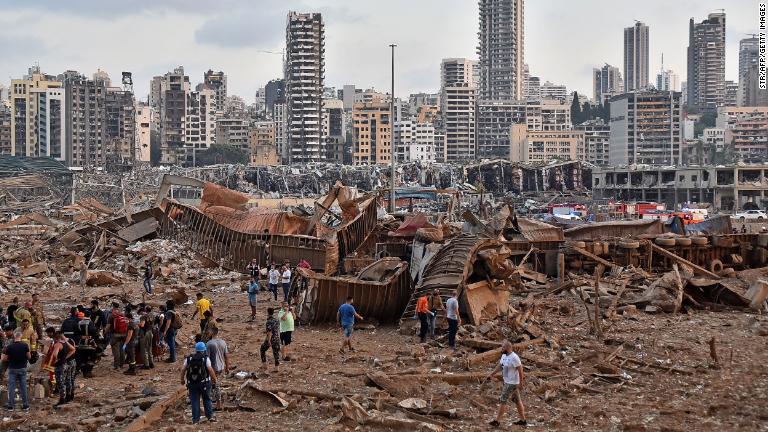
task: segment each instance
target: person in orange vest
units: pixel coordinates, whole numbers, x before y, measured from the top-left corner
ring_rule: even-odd
[[[428,330],[429,326],[429,321],[428,317],[433,313],[429,310],[428,299],[426,295],[418,298],[416,305],[416,312],[420,321],[421,325],[419,335],[421,343],[425,343]]]

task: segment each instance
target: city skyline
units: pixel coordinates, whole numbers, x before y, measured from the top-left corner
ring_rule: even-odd
[[[420,2],[405,9],[406,1],[395,0],[392,9],[382,10],[355,3],[343,5],[325,0],[270,2],[265,0],[246,3],[230,1],[213,13],[197,1],[164,1],[109,4],[85,0],[65,4],[43,1],[30,5],[18,5],[5,1],[0,2],[0,40],[6,53],[0,60],[0,81],[6,85],[37,61],[44,72],[57,74],[71,68],[90,76],[99,67],[116,80],[122,70],[133,72],[137,98],[146,99],[150,79],[182,64],[193,83],[201,82],[204,70],[223,70],[229,77],[230,93],[251,102],[257,89],[273,78],[281,77],[285,22],[288,10],[321,12],[326,23],[326,85],[340,88],[344,83],[387,90],[389,79],[387,44],[391,41],[398,43],[396,80],[398,97],[414,92],[439,92],[441,59],[449,57],[477,58],[478,2],[457,0]],[[621,37],[623,29],[639,19],[650,27],[650,72],[658,71],[662,51],[666,67],[685,77],[688,19],[699,19],[720,6],[729,6],[726,33],[726,80],[738,79],[738,43],[756,28],[756,1],[730,2],[726,5],[717,1],[664,3],[665,14],[648,15],[649,3],[612,10],[610,1],[594,0],[576,4],[563,1],[527,3],[525,13],[525,62],[530,65],[531,74],[586,94],[591,94],[592,69],[605,63],[620,64],[623,56]],[[430,20],[427,28],[423,20],[439,9],[440,20]],[[574,25],[542,25],[566,18]],[[574,46],[573,33],[583,37],[582,47]],[[368,62],[349,53],[363,52]],[[100,37],[85,44],[80,43],[95,34]],[[610,23],[604,18],[610,9]],[[394,17],[396,25],[388,26]]]

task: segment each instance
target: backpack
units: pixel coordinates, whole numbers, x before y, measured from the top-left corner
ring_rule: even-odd
[[[202,355],[197,353],[188,357],[187,358],[187,367],[186,376],[188,384],[200,384],[206,382],[209,378],[206,364],[208,359],[207,355]]]
[[[173,317],[172,325],[174,329],[178,330],[182,328],[183,326],[181,315],[174,310],[171,310],[171,314]]]
[[[127,334],[128,326],[128,322],[125,316],[121,314],[117,313],[117,314],[113,313],[113,326],[112,333],[117,334]]]

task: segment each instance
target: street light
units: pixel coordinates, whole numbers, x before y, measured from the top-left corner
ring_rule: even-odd
[[[394,91],[395,87],[394,68],[394,53],[396,44],[390,44],[391,52],[391,95],[390,118],[391,161],[391,182],[390,205],[390,213],[394,213],[396,208],[395,203],[395,172],[396,168],[395,155],[394,125],[395,95]]]

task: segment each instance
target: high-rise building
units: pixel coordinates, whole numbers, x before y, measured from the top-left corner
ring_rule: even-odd
[[[280,162],[284,164],[289,164],[289,153],[287,127],[287,106],[285,101],[277,101],[273,107],[272,119],[275,126],[275,143]]]
[[[609,159],[609,151],[610,129],[609,125],[605,123],[602,119],[593,119],[577,125],[573,129],[584,133],[584,160],[593,164],[600,166],[608,165]]]
[[[624,28],[624,86],[627,92],[647,88],[649,79],[649,31],[648,26],[638,21],[631,27]]]
[[[150,108],[154,110],[153,115],[153,129],[159,133],[160,159],[160,164],[171,165],[180,164],[185,159],[183,155],[186,141],[186,116],[191,90],[189,79],[184,72],[184,68],[180,66],[162,76],[154,77],[151,83],[149,100]]]
[[[647,164],[654,165],[680,165],[682,140],[681,113],[680,92],[642,91],[615,96],[610,102],[611,121],[610,126],[609,165]]]
[[[693,18],[690,19],[689,28],[689,43],[687,55],[688,62],[687,71],[687,101],[689,107],[694,107],[703,112],[713,112],[725,103],[725,46],[726,38],[725,25],[726,17],[724,12],[709,14],[707,19],[699,23],[695,23]]]
[[[196,90],[208,89],[213,90],[215,99],[215,110],[222,113],[225,109],[225,105],[227,98],[227,77],[225,73],[221,71],[215,72],[209,69],[208,71],[204,72],[204,79],[202,84],[197,86]]]
[[[768,106],[768,89],[760,89],[760,74],[759,65],[753,64],[748,67],[746,73],[741,77],[740,86],[740,92],[744,92],[738,95],[741,100],[737,101],[739,106],[750,107],[761,107]]]
[[[58,77],[64,83],[66,91],[66,147],[68,151],[67,159],[70,166],[84,167],[89,166],[102,167],[106,165],[108,154],[114,153],[109,147],[109,142],[107,132],[107,115],[106,104],[107,82],[99,78],[92,80],[75,71],[67,71]]]
[[[11,108],[4,103],[0,103],[0,155],[8,155],[12,154],[11,133]]]
[[[149,162],[151,159],[151,140],[152,109],[146,104],[142,102],[137,102],[135,108],[135,149],[136,153],[135,156],[136,160],[143,162]]]
[[[29,69],[29,73],[21,79],[12,80],[9,99],[11,112],[11,155],[23,156],[52,157],[63,161],[68,160],[65,124],[67,116],[65,100],[66,91],[60,81],[55,77],[41,73],[38,66]]]
[[[355,103],[356,94],[357,92],[355,85],[348,85],[343,85],[342,92],[342,97],[344,109],[349,112],[351,112]]]
[[[468,161],[476,159],[476,125],[475,121],[477,98],[477,88],[464,83],[458,83],[443,89],[442,103],[444,107],[443,116],[444,130],[442,131],[445,137],[443,152],[443,161],[448,162]]]
[[[624,86],[621,74],[618,67],[612,66],[606,63],[602,68],[593,68],[593,100],[597,103],[603,104],[604,100],[613,96],[624,92]]]
[[[275,103],[285,100],[285,79],[273,79],[268,82],[265,87],[265,98],[266,112],[270,115],[272,115],[274,108]]]
[[[346,131],[344,107],[344,102],[340,99],[324,99],[323,126],[323,138],[327,153],[327,159],[332,162],[343,163],[344,159],[346,138]]]
[[[326,154],[322,137],[322,121],[324,78],[324,55],[325,49],[324,24],[320,13],[309,13],[305,14],[290,12],[287,19],[286,36],[285,84],[287,111],[287,139],[289,163],[317,161],[325,160]]]
[[[386,103],[355,103],[352,114],[353,122],[353,149],[352,160],[354,165],[361,165],[390,164],[392,155],[392,127],[390,105]]]
[[[504,101],[479,101],[477,105],[477,123],[476,127],[477,137],[477,152],[480,159],[486,158],[493,159],[498,158],[509,159],[510,143],[510,128],[515,124],[526,124],[526,104],[522,102]]]
[[[465,83],[471,86],[477,86],[478,65],[476,61],[464,58],[447,58],[442,60],[441,67],[441,88],[450,86],[459,83]]]
[[[524,51],[524,0],[479,0],[479,43],[477,51],[479,58],[479,98],[483,100],[497,100],[506,101],[523,99]]]
[[[217,112],[215,103],[216,99],[215,90],[205,88],[201,90],[190,92],[187,101],[184,130],[185,135],[184,140],[184,146],[178,154],[178,158],[177,163],[187,166],[195,165],[196,160],[196,152],[204,150],[208,148],[215,143],[216,135],[216,114]]]
[[[753,82],[752,77],[748,76],[754,66],[757,71],[759,59],[759,39],[755,37],[742,39],[740,42],[739,49],[739,72],[738,79],[739,89],[737,97],[737,106],[751,106],[747,102],[747,96],[750,86]],[[757,84],[756,79],[753,84]]]
[[[107,152],[112,162],[131,162],[135,160],[136,154],[136,110],[134,96],[132,90],[115,87],[107,87],[105,100]]]

